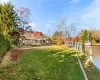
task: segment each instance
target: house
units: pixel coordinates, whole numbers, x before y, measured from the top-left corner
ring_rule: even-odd
[[[20,32],[20,41],[25,45],[36,45],[47,44],[52,42],[50,38],[45,38],[43,37],[43,33],[42,32],[38,32],[37,30],[37,32],[29,31],[23,30],[25,31],[22,30],[18,32]]]
[[[100,40],[100,30],[95,30],[91,31],[92,33],[92,38],[99,42]]]

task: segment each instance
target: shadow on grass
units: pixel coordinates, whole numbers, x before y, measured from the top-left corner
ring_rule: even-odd
[[[17,66],[13,65],[11,67],[3,69],[0,69],[0,78],[3,80],[84,80],[84,77],[82,72],[79,66],[76,55],[75,56],[75,51],[70,50],[58,49],[59,50],[52,49],[48,49],[50,48],[46,49],[34,50],[27,51],[27,53],[22,54],[21,58],[18,65]]]

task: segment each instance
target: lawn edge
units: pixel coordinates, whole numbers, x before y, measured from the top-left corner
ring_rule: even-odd
[[[100,72],[98,69],[93,63],[91,60],[89,60],[89,63],[91,66],[89,66],[90,69],[92,69],[91,71],[91,74],[89,74],[88,70],[85,68],[85,63],[84,62],[88,61],[88,59],[87,56],[84,53],[80,53],[78,55],[80,59],[80,61],[81,61],[82,65],[87,75],[88,79],[91,80],[92,79],[92,80],[94,79],[94,80],[100,80],[100,76],[99,79],[94,79],[93,77],[92,78],[90,78],[91,77],[91,74],[93,75],[95,75],[96,72],[96,76],[98,78],[99,73],[100,74]],[[92,69],[92,67],[95,69]],[[82,54],[81,56],[80,54]],[[93,71],[95,71],[95,73]],[[91,66],[93,66],[91,67]],[[98,74],[98,75],[97,74]],[[92,78],[93,78],[93,79]]]
[[[78,53],[76,53],[76,54],[78,61],[80,67],[84,76],[85,80],[88,80],[88,78],[83,66],[79,57]]]

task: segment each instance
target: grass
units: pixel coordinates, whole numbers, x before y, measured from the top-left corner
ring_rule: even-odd
[[[21,55],[21,57],[18,65],[11,65],[5,68],[0,69],[0,80],[84,80],[84,77],[82,72],[79,66],[75,52],[77,52],[72,49],[68,49],[64,47],[53,46],[53,47],[45,49],[36,49],[30,50]]]
[[[88,78],[88,80],[100,80],[100,73],[97,68],[93,65],[93,63],[88,60],[86,56],[87,55],[82,54],[78,55],[80,56],[80,59],[84,68]]]
[[[95,43],[95,45],[100,46],[100,43]]]

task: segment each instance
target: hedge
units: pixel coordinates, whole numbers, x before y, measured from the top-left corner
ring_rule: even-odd
[[[10,48],[10,41],[7,39],[2,35],[0,35],[0,57],[3,57],[5,55],[6,51],[8,51]]]

